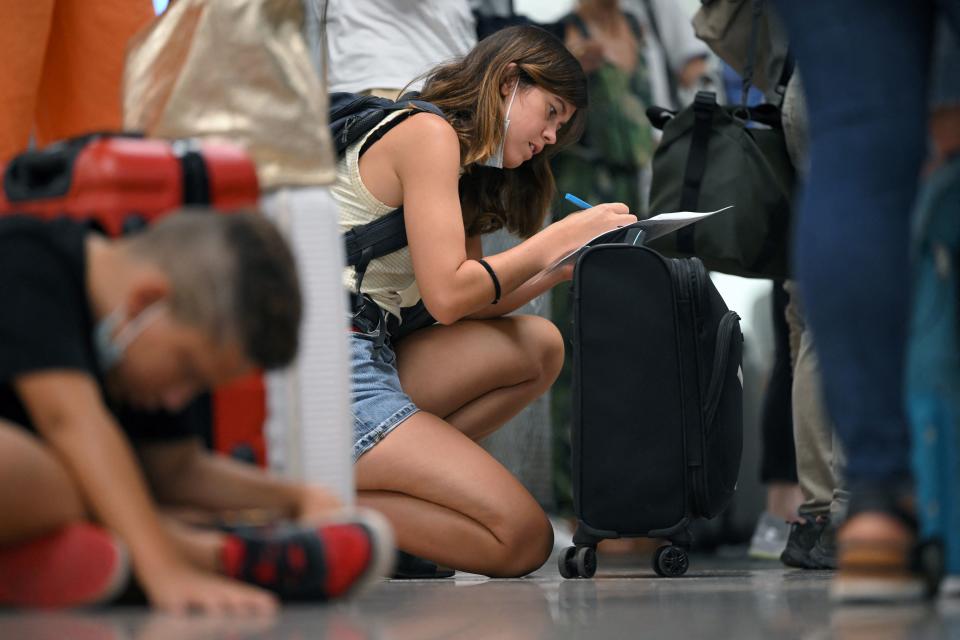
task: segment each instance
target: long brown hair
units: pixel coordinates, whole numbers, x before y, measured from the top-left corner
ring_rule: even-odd
[[[587,81],[580,64],[559,39],[542,29],[531,26],[518,26],[499,31],[481,41],[463,58],[437,67],[427,74],[421,98],[440,107],[460,138],[461,166],[466,167],[466,174],[460,179],[460,195],[467,234],[471,236],[505,227],[512,232],[527,238],[540,230],[554,193],[555,187],[549,161],[560,149],[578,139],[583,129],[582,111],[587,105]],[[492,155],[500,144],[503,133],[504,103],[500,87],[515,78],[519,80],[519,90],[537,86],[564,99],[577,109],[570,121],[558,131],[557,142],[515,169],[496,169],[473,164]]]

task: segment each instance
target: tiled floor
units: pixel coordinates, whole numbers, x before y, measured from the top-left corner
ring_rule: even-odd
[[[525,640],[563,638],[668,638],[673,639],[832,638],[875,640],[910,638],[960,638],[960,601],[921,606],[860,609],[831,609],[826,596],[830,573],[785,570],[774,563],[752,563],[735,558],[692,558],[689,575],[679,579],[656,578],[645,561],[629,562],[601,558],[601,568],[594,580],[561,580],[552,561],[533,576],[518,580],[488,580],[464,574],[453,580],[381,583],[357,600],[332,606],[289,606],[274,620],[171,618],[134,607],[79,614],[28,614],[0,613],[0,640],[38,639],[51,640],[177,640],[267,638],[282,640],[311,640],[331,637],[338,640],[436,640],[448,638],[469,638]]]

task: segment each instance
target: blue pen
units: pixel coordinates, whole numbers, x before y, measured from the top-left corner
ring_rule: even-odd
[[[594,206],[570,193],[566,193],[564,197],[566,200],[583,209],[588,209]]]

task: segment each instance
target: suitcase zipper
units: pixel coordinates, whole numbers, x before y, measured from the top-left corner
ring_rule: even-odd
[[[697,348],[698,340],[696,335],[698,328],[698,317],[700,309],[700,281],[696,266],[690,259],[674,259],[670,262],[679,294],[678,298],[690,302],[689,312],[692,316],[691,323],[693,331],[694,359],[698,360],[699,356]],[[686,425],[687,419],[685,415],[684,420],[684,438],[685,456],[689,473],[689,489],[687,495],[690,502],[689,509],[695,514],[702,512],[702,508],[700,496],[704,490],[703,472],[705,440],[702,423],[695,437],[699,437],[699,442],[695,444],[688,439],[694,434],[689,433]],[[689,457],[692,446],[700,450],[699,462]],[[695,376],[699,377],[699,372],[695,371]],[[699,366],[694,362],[693,367]]]
[[[731,346],[730,344],[734,329],[740,318],[734,311],[727,311],[721,319],[718,327],[715,351],[714,364],[708,388],[707,399],[704,410],[705,420],[705,435],[709,435],[712,429],[719,403],[724,387],[725,377]]]
[[[708,388],[707,399],[704,409],[704,425],[702,433],[704,456],[703,465],[695,470],[695,481],[697,489],[694,499],[699,515],[706,517],[711,517],[716,514],[708,513],[707,506],[710,502],[709,496],[710,491],[706,481],[707,475],[706,471],[708,442],[715,428],[716,414],[725,384],[725,376],[730,354],[733,331],[739,321],[739,317],[734,311],[727,311],[721,319],[717,330],[714,363]]]

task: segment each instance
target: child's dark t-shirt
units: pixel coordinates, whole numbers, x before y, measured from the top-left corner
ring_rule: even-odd
[[[19,375],[46,370],[72,370],[86,373],[95,378],[106,400],[103,378],[97,364],[93,336],[95,322],[90,307],[86,285],[86,256],[85,239],[90,230],[82,224],[66,219],[46,222],[26,216],[0,217],[0,418],[34,430],[32,423],[12,384]],[[106,403],[131,440],[173,439],[197,434],[199,411],[194,405],[179,413],[133,411],[112,406]]]

